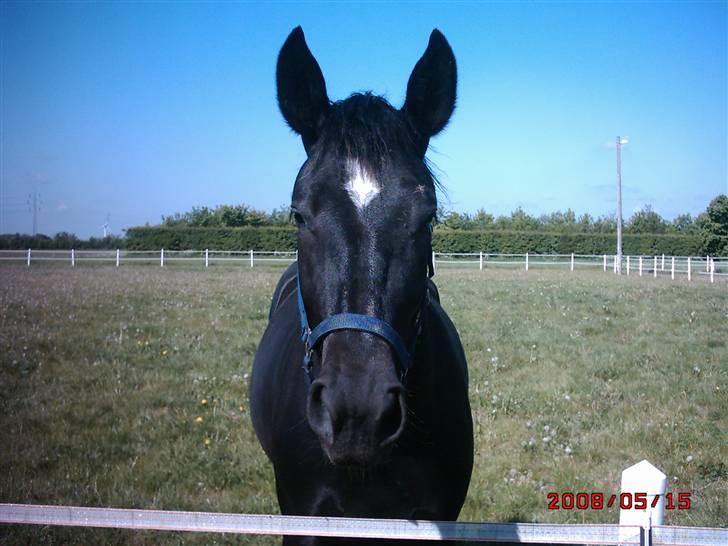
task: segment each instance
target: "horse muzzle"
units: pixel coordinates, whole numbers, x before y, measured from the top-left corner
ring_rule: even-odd
[[[384,459],[403,432],[407,415],[404,388],[396,375],[391,353],[384,342],[364,333],[343,332],[327,337],[322,357],[321,373],[310,385],[307,407],[307,415],[310,426],[317,436],[323,450],[334,465],[372,465]],[[347,341],[362,336],[369,338],[369,351],[354,351]],[[370,352],[369,357],[362,358],[362,352]]]

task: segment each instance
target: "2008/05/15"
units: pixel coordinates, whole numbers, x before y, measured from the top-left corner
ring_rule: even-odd
[[[613,494],[607,496],[602,493],[595,492],[589,493],[583,492],[577,493],[567,492],[563,493],[549,492],[546,497],[549,501],[548,510],[570,510],[574,509],[583,510],[589,509],[596,510],[613,507],[616,503],[620,509],[645,509],[649,506],[656,507],[661,497],[661,494],[649,495],[645,492]],[[687,510],[691,508],[691,492],[685,492],[673,493],[665,493],[665,508],[669,510]]]

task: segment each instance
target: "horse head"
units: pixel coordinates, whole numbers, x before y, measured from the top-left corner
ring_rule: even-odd
[[[455,107],[456,63],[451,49],[441,32],[433,30],[426,50],[409,77],[404,105],[398,110],[381,97],[364,92],[334,103],[328,97],[322,71],[307,45],[300,26],[289,35],[279,54],[276,73],[279,108],[290,127],[301,136],[307,157],[298,174],[292,194],[291,210],[297,224],[299,301],[304,339],[308,339],[307,362],[311,377],[307,406],[307,418],[330,462],[343,465],[371,465],[381,461],[403,432],[407,419],[405,370],[416,364],[415,349],[427,296],[427,279],[431,256],[431,226],[437,207],[435,184],[424,157],[431,137],[444,129]],[[316,339],[305,337],[322,324],[327,325]]]

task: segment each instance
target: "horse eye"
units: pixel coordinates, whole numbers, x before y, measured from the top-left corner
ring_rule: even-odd
[[[296,210],[292,209],[291,214],[294,220],[298,227],[306,226],[305,225],[305,221],[302,215]]]

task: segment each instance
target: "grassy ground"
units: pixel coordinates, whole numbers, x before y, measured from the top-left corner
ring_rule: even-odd
[[[206,270],[190,267],[78,267],[1,265],[0,276],[0,502],[18,502],[234,512],[277,513],[271,468],[254,438],[247,407],[247,383],[256,346],[265,326],[269,299],[281,269],[272,268],[217,267]],[[728,293],[727,285],[616,276],[599,272],[449,270],[443,266],[436,277],[444,304],[462,335],[471,371],[471,400],[476,427],[476,466],[462,520],[617,523],[618,510],[547,510],[547,492],[618,492],[621,470],[646,457],[669,475],[671,492],[692,491],[692,509],[666,513],[668,524],[723,526],[728,509]],[[274,539],[182,534],[15,526],[0,529],[0,543],[27,544],[278,543]]]

